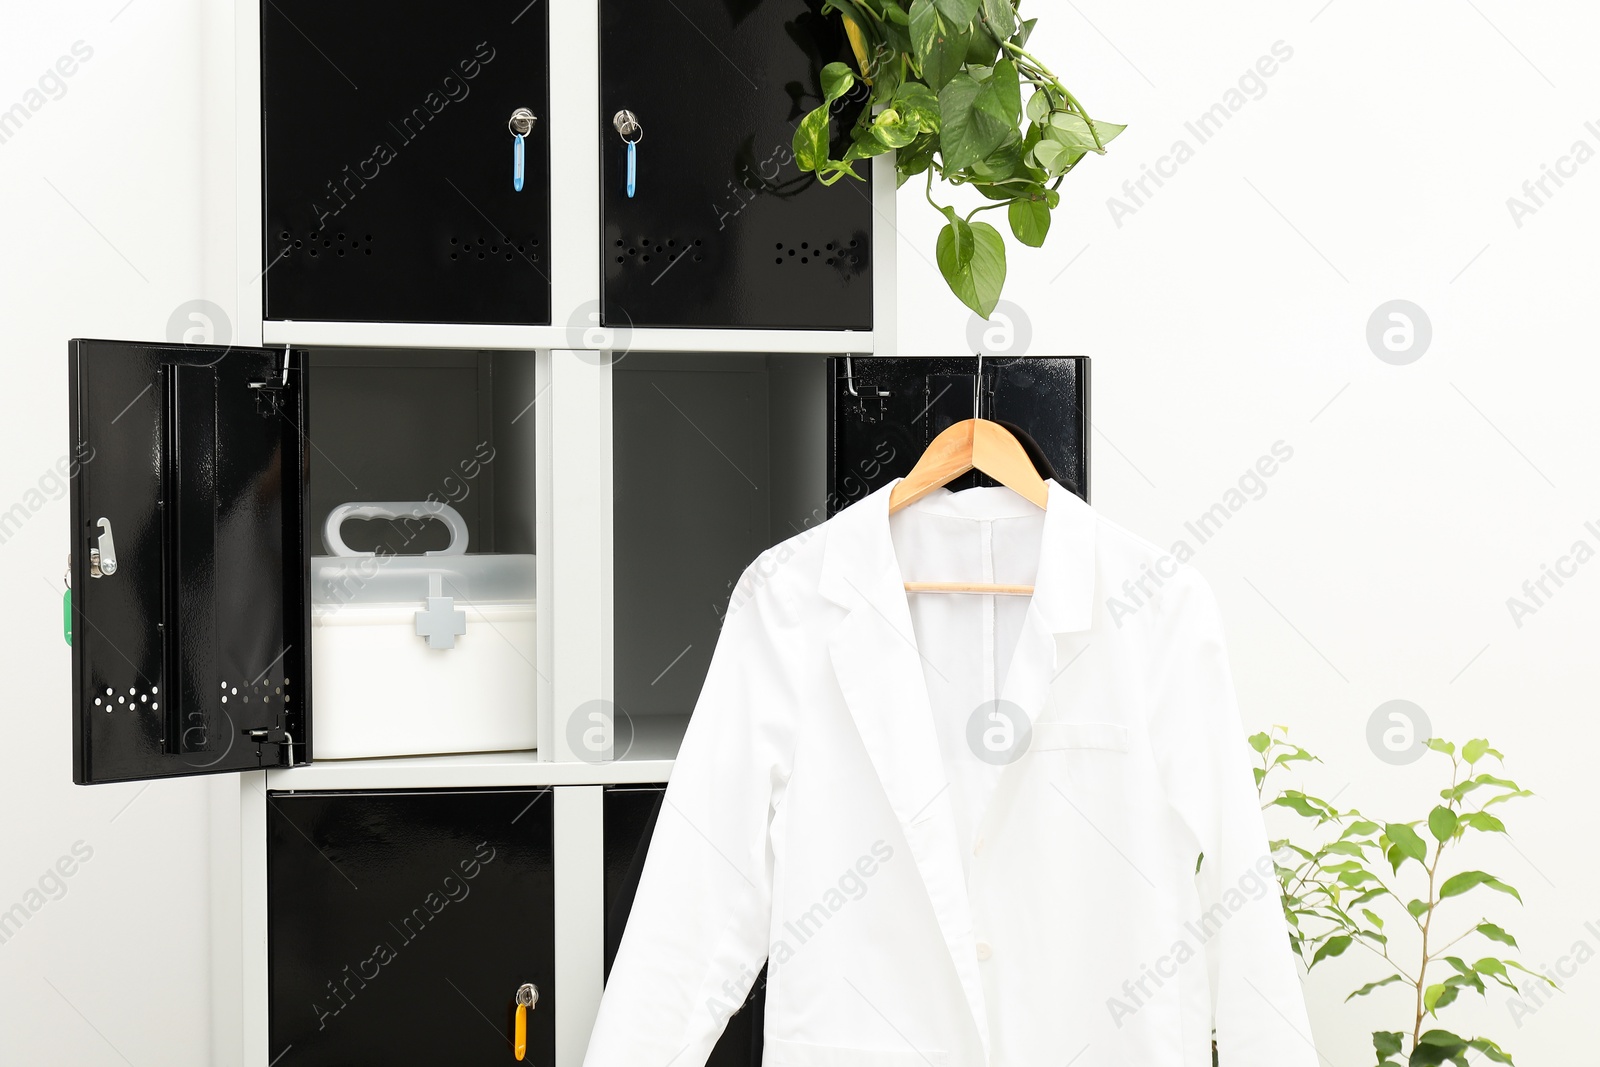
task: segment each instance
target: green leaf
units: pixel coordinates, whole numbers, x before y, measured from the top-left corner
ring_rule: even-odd
[[[1338,935],[1328,939],[1316,952],[1310,964],[1312,966],[1326,958],[1340,956],[1353,942],[1353,937],[1346,935]]]
[[[924,133],[938,132],[940,127],[939,97],[926,85],[920,82],[910,81],[900,86],[892,101],[892,106],[903,115],[914,118],[917,122],[919,131]]]
[[[1462,755],[1468,764],[1474,764],[1486,754],[1492,751],[1488,741],[1480,738],[1471,740],[1462,747]],[[1497,751],[1494,755],[1500,755]]]
[[[912,53],[926,83],[935,91],[942,90],[952,78],[961,73],[966,57],[971,31],[964,23],[954,27],[948,20],[940,18],[931,0],[914,0],[911,15],[910,34],[913,46]]]
[[[1477,932],[1492,940],[1514,947],[1520,947],[1513,936],[1498,925],[1485,921],[1479,923],[1475,928]]]
[[[1362,913],[1372,925],[1379,929],[1384,928],[1384,923],[1382,919],[1373,912],[1366,909],[1362,909]]]
[[[987,109],[977,106],[985,86],[969,74],[962,73],[949,81],[939,93],[939,104],[941,128],[941,152],[946,170],[966,168],[984,159],[1004,142],[1008,134],[1015,132],[1015,123],[995,119],[992,102]]]
[[[1399,852],[1401,857],[1413,859],[1421,863],[1425,863],[1427,854],[1427,845],[1417,832],[1409,825],[1401,823],[1387,823],[1384,828],[1384,834]],[[1403,859],[1397,862],[1391,858],[1394,869],[1397,871]]]
[[[1465,871],[1447,879],[1439,890],[1440,900],[1460,895],[1479,885],[1484,885],[1495,890],[1512,896],[1521,903],[1522,899],[1515,888],[1482,871]]]
[[[909,146],[896,154],[897,182],[903,185],[908,178],[920,174],[932,165],[933,156],[938,144],[938,136],[931,134],[922,134]]]
[[[1011,37],[1017,32],[1017,22],[1012,0],[980,0],[980,18],[989,35],[998,43]]]
[[[951,209],[946,207],[947,224],[941,231],[936,243],[936,257],[940,270],[953,287],[952,275],[964,270],[969,266],[974,250],[974,241],[970,224]]]
[[[1020,26],[1013,40],[1017,47],[1022,48],[1026,47],[1027,42],[1038,20],[1036,18],[1023,21]]]
[[[1051,222],[1051,212],[1041,198],[1030,198],[1013,199],[1007,210],[1012,232],[1022,243],[1031,247],[1040,247],[1044,242]]]
[[[948,23],[961,27],[966,27],[977,15],[979,8],[979,0],[933,0],[941,15]]]
[[[1414,918],[1418,918],[1430,910],[1430,905],[1419,899],[1414,899],[1406,905],[1409,914]]]
[[[1493,815],[1481,811],[1463,813],[1459,819],[1460,824],[1481,832],[1505,832],[1505,827],[1502,821]]]
[[[1098,120],[1092,124],[1082,116],[1073,112],[1057,111],[1051,115],[1048,136],[1064,145],[1103,154],[1103,146],[1109,143],[1127,127]],[[1094,140],[1097,132],[1099,136],[1099,144]]]
[[[969,69],[976,67],[990,67],[995,63],[1000,53],[1001,45],[982,29],[981,22],[975,24],[969,38],[965,59]]]
[[[973,106],[988,115],[1012,134],[1016,131],[1022,107],[1020,91],[1020,77],[1016,66],[1010,59],[1004,59],[995,64],[989,77],[982,81],[980,91]]]
[[[800,170],[821,173],[828,161],[830,144],[829,122],[831,105],[850,90],[855,82],[855,75],[846,63],[834,62],[825,66],[821,72],[821,84],[823,91],[823,104],[802,117],[792,138],[792,148]]]
[[[873,119],[869,127],[872,137],[887,148],[898,149],[910,144],[921,132],[916,118],[902,113],[893,107],[882,109]]]
[[[962,302],[985,319],[991,315],[998,301],[1005,277],[1006,269],[1004,241],[999,232],[987,223],[978,222],[969,224],[953,218],[941,231],[936,245],[936,258],[941,271],[951,289]],[[959,260],[957,222],[968,227],[972,247],[964,266]]]
[[[1340,837],[1345,838],[1355,836],[1366,836],[1376,832],[1379,828],[1377,823],[1363,820],[1352,823]]]
[[[1395,974],[1380,980],[1369,983],[1350,994],[1345,999],[1345,1003],[1356,997],[1367,995],[1376,989],[1390,984],[1402,981],[1399,975]]]
[[[1459,821],[1455,813],[1449,808],[1441,805],[1433,808],[1429,815],[1428,824],[1430,831],[1435,839],[1441,843],[1447,841],[1454,835]]]
[[[1374,1048],[1380,1057],[1398,1054],[1402,1051],[1403,1041],[1403,1034],[1399,1032],[1385,1032],[1379,1031],[1372,1034]]]
[[[1047,123],[1053,105],[1049,93],[1043,89],[1037,89],[1029,98],[1026,108],[1026,115],[1030,122],[1043,125]],[[1263,753],[1272,744],[1269,733],[1265,732],[1250,736],[1249,743],[1257,753]]]
[[[1427,742],[1427,747],[1432,750],[1442,752],[1448,755],[1454,755],[1455,751],[1455,747],[1454,743],[1438,738],[1430,738]]]

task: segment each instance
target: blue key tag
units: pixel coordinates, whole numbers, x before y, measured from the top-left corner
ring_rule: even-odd
[[[626,161],[626,193],[628,198],[634,198],[636,189],[636,142],[630,140],[627,144]]]
[[[522,192],[524,185],[525,163],[525,137],[521,134],[514,134],[513,169],[513,183],[515,191]]]

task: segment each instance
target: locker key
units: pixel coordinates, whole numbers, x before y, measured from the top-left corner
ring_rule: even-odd
[[[537,119],[528,108],[516,108],[508,122],[508,127],[514,138],[513,155],[513,181],[514,191],[521,192],[524,186],[525,158],[525,138],[531,131]]]
[[[527,1014],[538,1002],[538,991],[536,986],[530,983],[525,983],[518,988],[515,997],[516,1005],[514,1051],[515,1059],[521,1061],[525,1058],[527,1041]]]
[[[630,110],[624,109],[617,111],[613,117],[613,126],[627,146],[626,161],[626,196],[633,199],[636,189],[636,146],[643,136],[642,126]]]

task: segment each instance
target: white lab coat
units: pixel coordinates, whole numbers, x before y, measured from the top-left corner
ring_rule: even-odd
[[[1206,584],[1053,483],[1043,512],[1003,487],[939,492],[890,517],[887,487],[760,556],[739,582],[663,803],[637,895],[601,1004],[585,1067],[700,1067],[768,957],[764,1065],[777,1067],[1209,1067],[1214,1026],[1224,1067],[1313,1067],[1317,1064],[1227,666],[1218,611]],[[1007,581],[1036,586],[1032,598],[905,593],[904,581]]]

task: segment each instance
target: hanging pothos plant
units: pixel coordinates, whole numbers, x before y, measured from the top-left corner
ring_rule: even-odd
[[[995,310],[1006,275],[1005,240],[995,227],[973,218],[981,212],[1005,207],[1012,234],[1023,244],[1039,248],[1047,236],[1061,181],[1089,152],[1099,154],[1125,127],[1093,119],[1054,73],[1025,49],[1036,20],[1019,21],[1014,0],[824,0],[824,10],[840,12],[860,70],[834,62],[822,69],[823,103],[802,118],[792,141],[798,166],[829,185],[847,176],[861,180],[854,163],[895,150],[899,184],[926,171],[926,198],[947,219],[937,239],[936,260],[950,288],[963,303],[986,319]],[[860,79],[870,89],[869,105],[861,110],[842,158],[832,158],[829,119]],[[990,201],[964,214],[933,201],[934,173],[946,184],[971,186]],[[1023,85],[1032,87],[1024,108]]]

